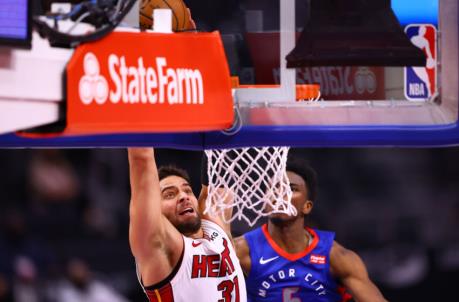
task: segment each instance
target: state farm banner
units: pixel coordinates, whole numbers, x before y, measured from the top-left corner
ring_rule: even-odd
[[[92,43],[85,44],[77,48],[67,67],[67,126],[66,133],[79,134],[142,132],[159,132],[200,131],[224,129],[231,126],[233,119],[233,104],[231,92],[230,74],[219,33],[193,33],[173,34],[114,32],[102,40]]]
[[[297,84],[319,84],[321,95],[325,100],[369,100],[385,99],[385,75],[383,67],[349,66],[324,66],[322,67],[305,67],[296,69],[297,77]],[[248,43],[248,47],[255,70],[256,84],[278,84],[280,81],[280,45],[278,32],[246,33],[246,38]]]

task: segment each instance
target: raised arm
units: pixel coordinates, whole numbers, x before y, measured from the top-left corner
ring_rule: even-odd
[[[207,154],[203,154],[201,162],[201,179],[202,187],[199,196],[198,200],[199,210],[203,218],[212,221],[220,226],[227,234],[232,239],[231,228],[230,224],[225,222],[229,220],[232,216],[232,207],[228,207],[224,212],[217,215],[204,214],[206,205],[206,201],[208,197],[208,189],[209,181],[207,173],[208,166],[208,159],[206,155]],[[225,204],[229,204],[233,202],[233,196],[231,192],[227,192],[225,201],[224,202]],[[220,188],[221,196],[225,196],[224,188]]]
[[[130,214],[129,239],[132,252],[139,267],[144,285],[152,285],[162,280],[167,277],[177,263],[183,250],[183,240],[181,235],[165,217],[161,214],[161,194],[156,164],[154,157],[154,152],[152,148],[130,148],[128,151],[130,174],[131,191]]]
[[[198,200],[199,210],[201,214],[204,219],[209,220],[219,225],[225,232],[230,238],[232,238],[231,229],[231,224],[224,222],[229,220],[232,216],[232,207],[230,207],[223,212],[217,215],[204,214],[205,210],[205,206],[206,200],[208,196],[208,187],[203,184],[201,190]],[[228,194],[226,199],[224,202],[227,204],[233,202],[233,198],[231,194]],[[223,190],[223,188],[219,190]]]
[[[379,290],[369,278],[365,265],[359,256],[354,252],[345,248],[338,243],[334,242],[330,255],[330,266],[332,275],[339,279],[346,288],[346,289],[350,291],[355,301],[360,302],[387,302]]]

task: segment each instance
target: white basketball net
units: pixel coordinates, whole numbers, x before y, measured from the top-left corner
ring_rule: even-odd
[[[273,213],[283,213],[296,216],[297,212],[290,202],[292,194],[289,181],[286,172],[286,164],[289,147],[262,147],[260,148],[252,148],[209,150],[205,151],[208,161],[207,170],[209,182],[205,213],[222,216],[225,222],[229,223],[235,219],[243,219],[252,227],[260,217],[267,216]],[[233,214],[229,218],[221,214],[232,208]],[[251,210],[255,215],[251,214]]]

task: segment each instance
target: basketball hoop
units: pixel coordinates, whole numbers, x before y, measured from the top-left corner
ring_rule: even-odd
[[[244,219],[251,227],[262,217],[276,213],[284,213],[288,215],[296,215],[297,211],[291,203],[292,194],[289,181],[286,172],[286,164],[289,147],[263,147],[259,148],[252,148],[209,150],[205,151],[208,163],[207,168],[207,173],[209,181],[205,212],[215,216],[232,209],[232,217],[222,216],[227,224],[236,219],[240,220]],[[255,218],[250,215],[250,211],[255,214]]]

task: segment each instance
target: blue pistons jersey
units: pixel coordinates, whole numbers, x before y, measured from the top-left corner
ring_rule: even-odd
[[[287,253],[278,246],[271,237],[266,224],[244,235],[250,249],[251,265],[250,273],[246,280],[249,302],[301,302],[312,301],[317,302],[346,301],[342,294],[343,290],[337,283],[330,273],[329,255],[334,241],[335,233],[306,228],[312,237],[312,241],[306,250],[295,254]]]

